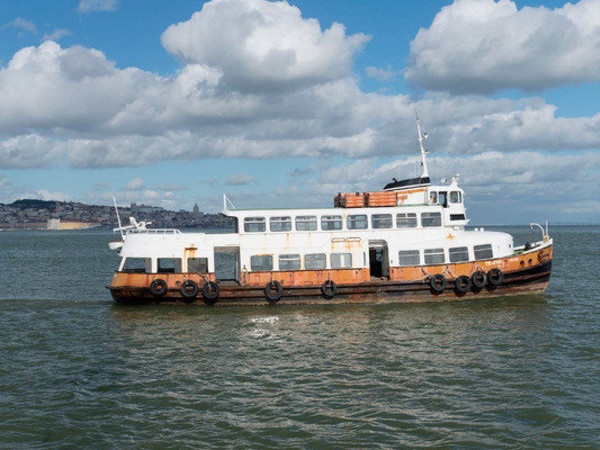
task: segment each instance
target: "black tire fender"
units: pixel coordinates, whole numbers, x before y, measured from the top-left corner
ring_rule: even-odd
[[[446,287],[447,283],[447,281],[444,275],[440,274],[437,274],[432,276],[429,283],[431,288],[433,292],[439,294],[443,292]]]
[[[264,293],[266,298],[269,303],[276,303],[280,300],[283,295],[283,288],[280,282],[276,281],[272,281],[266,284],[264,289]]]
[[[220,286],[216,282],[208,281],[202,285],[202,289],[203,301],[207,304],[212,305],[216,303],[219,297],[220,293]]]
[[[496,268],[494,268],[489,271],[488,270],[487,277],[488,281],[491,286],[496,287],[503,283],[504,276],[501,270]]]
[[[471,286],[471,278],[465,275],[460,275],[462,276],[457,277],[454,284],[455,291],[459,294],[465,294],[470,290]]]
[[[484,271],[478,270],[473,273],[471,277],[471,281],[474,289],[480,289],[484,288],[487,283],[487,277]]]
[[[180,292],[185,302],[186,301],[191,301],[198,295],[199,288],[196,282],[190,279],[183,281],[180,288]]]
[[[337,286],[335,282],[331,280],[326,280],[321,286],[321,291],[323,296],[327,299],[333,299],[337,293]]]
[[[167,284],[164,280],[160,279],[154,279],[150,285],[149,289],[152,295],[159,297],[163,297],[168,292],[168,288]]]

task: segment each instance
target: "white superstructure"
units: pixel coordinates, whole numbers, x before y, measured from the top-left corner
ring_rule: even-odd
[[[229,273],[224,279],[239,279],[243,272],[338,269],[371,269],[373,276],[387,277],[390,267],[442,264],[504,257],[513,254],[513,238],[505,233],[464,230],[467,223],[463,190],[458,187],[457,178],[447,185],[422,187],[416,189],[412,186],[396,189],[398,205],[393,207],[331,208],[307,209],[224,209],[221,213],[236,220],[236,232],[219,234],[181,233],[176,230],[152,230],[130,231],[125,237],[120,254],[122,260],[119,271],[142,269],[148,273],[156,273],[172,267],[174,272],[195,272],[200,264],[204,271],[219,274],[219,260],[228,258],[235,266],[235,273]]]

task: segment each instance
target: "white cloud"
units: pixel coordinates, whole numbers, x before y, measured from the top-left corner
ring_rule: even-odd
[[[191,161],[203,158],[285,158],[300,157],[327,158],[333,156],[363,158],[416,155],[413,107],[417,108],[431,137],[429,144],[433,155],[472,155],[525,150],[554,151],[600,149],[600,115],[568,119],[557,117],[556,108],[537,98],[517,100],[435,94],[414,103],[407,95],[363,94],[347,66],[350,57],[337,58],[337,79],[318,78],[319,71],[314,71],[310,84],[300,75],[287,81],[300,80],[297,89],[244,91],[232,87],[230,69],[236,77],[237,70],[224,64],[218,67],[190,62],[170,77],[164,77],[134,68],[119,69],[100,51],[77,46],[65,49],[51,40],[38,46],[25,48],[15,54],[7,66],[0,69],[0,168],[49,167],[66,163],[75,168],[139,166],[169,160]],[[318,53],[322,51],[319,39],[313,39],[317,28],[323,40],[325,33],[287,4],[266,4],[267,11],[274,5],[284,11],[285,20],[297,25],[296,34],[301,34],[304,21],[308,22],[308,47]],[[535,185],[536,170],[511,175],[505,182],[529,180]],[[322,183],[329,193],[339,189],[342,172],[330,183]],[[266,31],[254,31],[261,36],[275,26],[265,20]],[[142,188],[150,196],[161,188]],[[233,45],[235,54],[243,46],[239,42]],[[348,47],[345,35],[337,44]],[[305,60],[303,74],[311,73]],[[246,41],[248,33],[241,32],[241,40]],[[364,173],[369,173],[369,166],[363,166]],[[234,13],[226,9],[225,18]],[[229,1],[214,3],[220,7]]]
[[[132,179],[126,184],[126,189],[129,190],[140,190],[144,188],[144,180],[141,178],[137,177]]]
[[[193,14],[192,19],[171,26],[162,34],[161,41],[166,49],[189,64],[199,64],[208,66],[220,71],[229,86],[242,90],[267,89],[271,90],[276,87],[296,89],[305,85],[335,80],[349,75],[355,53],[360,50],[369,38],[361,33],[347,37],[343,24],[335,23],[323,32],[317,19],[303,19],[299,9],[283,1],[271,2],[260,0],[214,0],[204,4],[202,10]]]
[[[4,24],[1,28],[3,29],[10,28],[14,28],[29,32],[30,33],[35,34],[39,33],[36,26],[33,22],[17,16],[14,20]]]
[[[57,191],[51,192],[47,190],[41,189],[36,192],[37,195],[29,196],[29,198],[33,197],[48,201],[67,201],[70,199],[69,195]]]
[[[248,174],[242,173],[240,174],[234,174],[227,176],[225,184],[229,186],[244,186],[256,183],[256,178]]]
[[[582,0],[575,4],[567,3],[561,8],[549,9],[543,6],[518,8],[512,0],[455,0],[453,4],[445,7],[437,14],[429,28],[420,30],[411,44],[410,64],[405,74],[407,79],[429,90],[488,93],[504,89],[517,88],[527,90],[538,90],[568,83],[600,81],[600,0]]]
[[[49,33],[45,33],[42,38],[42,40],[51,40],[56,41],[62,38],[62,37],[70,35],[71,33],[69,30],[65,29],[60,29],[58,28],[53,30],[53,31]]]
[[[78,12],[83,13],[89,13],[95,11],[113,11],[117,9],[119,1],[117,0],[80,0],[78,6]]]
[[[381,82],[388,82],[393,81],[397,78],[398,72],[394,70],[389,66],[385,69],[375,67],[371,66],[367,66],[365,70],[367,76]]]

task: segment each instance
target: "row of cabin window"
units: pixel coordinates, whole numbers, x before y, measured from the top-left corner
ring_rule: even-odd
[[[126,258],[123,268],[123,272],[136,273],[152,273],[152,258]],[[182,273],[182,258],[157,258],[157,273]],[[327,269],[327,258],[325,253],[304,254],[304,270],[322,270]],[[301,256],[296,254],[279,255],[279,271],[301,270],[302,265]],[[420,250],[399,251],[398,263],[400,267],[415,266],[422,264]],[[273,271],[273,255],[253,255],[251,259],[251,271]],[[330,269],[352,268],[352,254],[344,252],[330,254]],[[424,249],[423,256],[425,265],[446,263],[446,256],[443,248]],[[469,261],[468,246],[449,248],[448,253],[450,263],[456,263]],[[188,273],[208,273],[208,258],[188,258]],[[475,260],[493,259],[493,252],[491,243],[473,246]]]
[[[278,267],[280,271],[301,270],[302,266],[301,255],[297,254],[285,254],[278,257]],[[327,258],[325,253],[316,253],[314,254],[308,254],[304,255],[304,269],[309,270],[322,270],[327,269]],[[273,255],[253,255],[250,262],[251,271],[269,271],[273,270]],[[334,253],[330,254],[330,265],[331,269],[343,269],[352,267],[352,253],[340,252],[342,253]]]
[[[271,217],[269,221],[269,228],[271,232],[288,232],[292,230],[292,219],[289,215],[284,217]],[[316,231],[318,225],[317,220],[317,216],[296,216],[295,221],[296,231]],[[392,214],[371,214],[371,228],[376,229],[388,229],[393,228],[393,218]],[[263,217],[249,217],[244,219],[244,232],[266,232],[266,219]],[[417,213],[398,213],[396,216],[396,228],[414,228],[418,226]],[[336,230],[341,230],[343,225],[342,216],[338,215],[332,215],[330,216],[321,216],[321,230],[325,231]],[[346,229],[351,230],[368,229],[368,215],[348,215],[346,219]],[[421,227],[436,227],[441,226],[441,213],[437,212],[425,212],[420,215]]]
[[[447,197],[448,193],[445,191],[430,191],[430,197],[431,203],[446,206],[448,198]],[[451,191],[449,197],[450,203],[454,203],[454,204],[462,202],[462,196],[461,192],[457,191]]]
[[[152,273],[152,258],[131,258],[127,257],[121,271],[131,273]],[[182,273],[182,258],[157,258],[157,269],[156,273]],[[187,258],[187,273],[208,273],[208,258]]]
[[[404,251],[399,251],[399,259],[398,257],[399,266],[403,267],[421,265],[421,254],[420,250],[406,250]],[[425,249],[423,253],[424,261],[424,265],[441,264],[446,264],[446,255],[443,248],[433,248],[431,249]],[[468,248],[467,246],[448,248],[448,262],[453,263],[466,262],[470,260]],[[483,244],[473,246],[474,260],[484,260],[493,258],[492,244]]]

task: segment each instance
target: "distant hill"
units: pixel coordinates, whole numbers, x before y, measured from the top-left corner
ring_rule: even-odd
[[[49,201],[34,199],[19,199],[10,204],[9,206],[16,207],[22,209],[30,208],[35,209],[46,209],[53,212],[56,208],[56,201]]]

